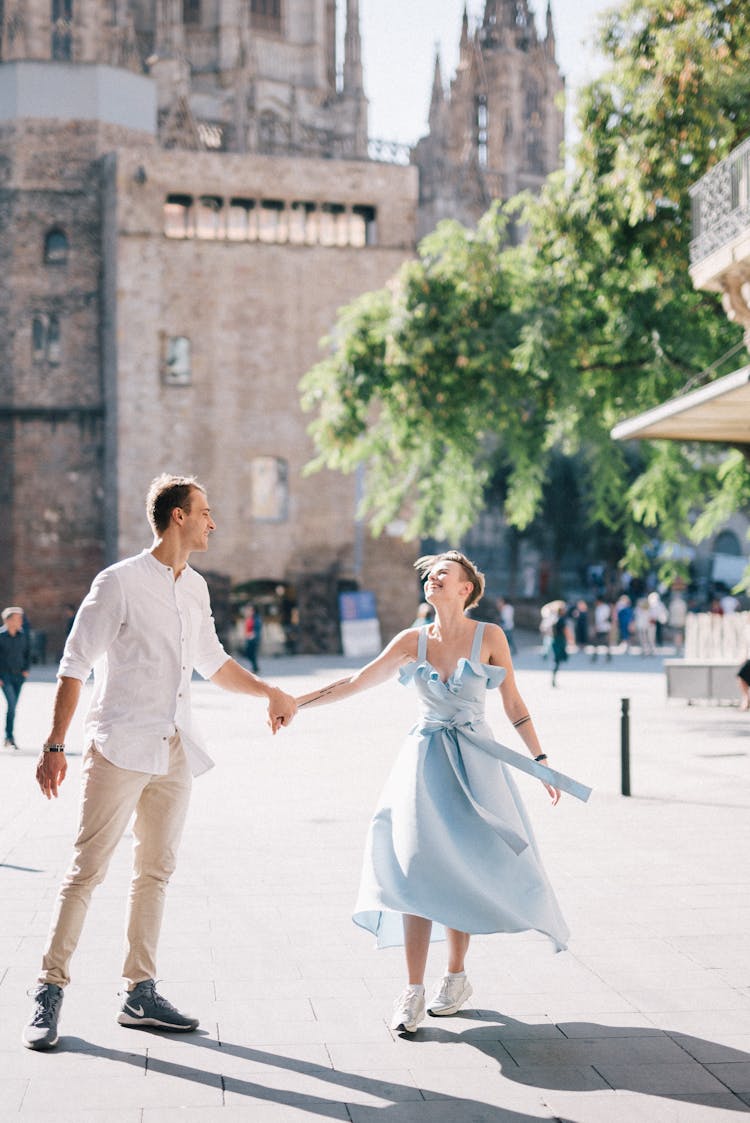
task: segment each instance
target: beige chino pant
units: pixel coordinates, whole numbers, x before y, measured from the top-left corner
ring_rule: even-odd
[[[66,986],[70,980],[70,961],[79,941],[93,890],[104,879],[113,853],[134,813],[133,873],[130,887],[124,968],[122,973],[129,990],[143,980],[156,977],[156,953],[164,906],[166,886],[175,867],[178,848],[188,808],[192,777],[179,734],[170,739],[169,771],[163,775],[153,775],[121,768],[108,761],[93,745],[87,751],[83,765],[79,828],[72,862],[59,891],[38,982]]]

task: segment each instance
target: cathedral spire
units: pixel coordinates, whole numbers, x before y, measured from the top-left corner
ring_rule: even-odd
[[[460,40],[460,55],[463,57],[469,47],[468,14],[466,2],[464,3],[462,19],[461,35]]]
[[[346,11],[346,25],[344,47],[343,89],[345,93],[361,93],[363,89],[363,76],[361,50],[361,40],[359,22],[359,0],[347,0]]]
[[[439,45],[435,53],[434,75],[433,82],[429,114],[429,123],[431,132],[434,132],[435,127],[439,121],[445,98],[441,67]]]
[[[556,43],[552,15],[551,0],[547,0],[546,17],[546,32],[545,45],[547,53],[554,58],[556,51]]]

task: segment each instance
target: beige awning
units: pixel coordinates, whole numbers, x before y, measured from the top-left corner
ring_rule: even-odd
[[[750,447],[750,364],[697,390],[689,392],[617,425],[610,432],[615,440],[656,439],[717,442]]]

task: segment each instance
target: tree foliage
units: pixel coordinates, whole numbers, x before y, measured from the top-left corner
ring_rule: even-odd
[[[628,473],[624,450],[608,437],[615,422],[671,397],[707,370],[720,375],[740,364],[741,332],[728,322],[715,295],[694,291],[689,278],[689,186],[750,132],[750,15],[743,0],[632,0],[605,18],[600,43],[611,64],[607,73],[586,89],[579,106],[580,137],[570,169],[551,176],[542,194],[491,208],[474,231],[443,222],[385,289],[362,297],[341,311],[328,354],[303,381],[303,402],[317,414],[311,428],[319,454],[315,463],[346,471],[367,464],[366,505],[376,529],[406,511],[409,533],[460,538],[480,510],[486,480],[500,468],[507,478],[506,517],[520,529],[540,510],[547,467],[553,450],[577,454],[586,464],[585,485],[590,519],[625,529],[633,565],[649,536],[679,536],[691,522],[699,535],[748,498],[748,473],[740,457],[659,442],[643,446],[641,474]],[[509,226],[525,233],[521,245],[510,245]]]

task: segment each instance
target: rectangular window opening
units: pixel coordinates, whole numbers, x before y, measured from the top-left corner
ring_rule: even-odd
[[[215,240],[223,237],[224,229],[223,201],[220,197],[212,196],[202,196],[198,201],[196,212],[196,234],[199,239],[210,240]]]
[[[319,240],[321,245],[330,246],[346,245],[348,241],[347,217],[345,205],[336,203],[325,203],[321,206],[320,221],[320,233]]]
[[[167,196],[164,208],[164,232],[166,236],[176,238],[190,238],[194,235],[193,214],[193,197],[188,195],[172,194]]]
[[[285,204],[282,200],[266,199],[261,202],[259,214],[259,240],[268,243],[283,243],[287,241],[287,229]]]
[[[350,241],[353,246],[371,246],[377,244],[377,214],[375,206],[365,205],[354,205],[352,209],[350,220],[351,235]]]
[[[244,198],[231,198],[227,218],[227,236],[230,241],[253,241],[257,239],[257,210],[255,200]]]

